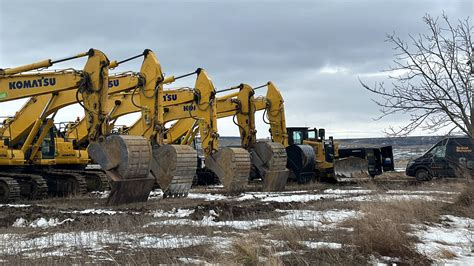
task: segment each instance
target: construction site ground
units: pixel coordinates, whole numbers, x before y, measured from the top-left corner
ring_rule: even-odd
[[[51,264],[84,264],[88,263],[123,264],[187,263],[194,264],[219,263],[268,264],[324,264],[407,263],[411,264],[440,262],[474,264],[474,199],[473,184],[467,180],[437,180],[425,183],[418,183],[399,172],[382,175],[374,180],[340,184],[326,184],[316,183],[304,185],[291,184],[282,192],[259,192],[259,182],[252,183],[250,191],[237,195],[226,195],[221,186],[194,188],[187,198],[171,199],[162,199],[160,190],[153,190],[148,202],[117,207],[108,207],[104,204],[107,193],[93,193],[85,197],[55,198],[31,202],[20,202],[0,205],[0,262],[10,264],[46,263]]]

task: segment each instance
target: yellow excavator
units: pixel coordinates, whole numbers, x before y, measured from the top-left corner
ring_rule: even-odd
[[[108,199],[108,204],[117,204],[147,200],[150,191],[155,180],[150,171],[153,161],[151,140],[138,136],[130,136],[108,135],[107,115],[104,111],[107,98],[109,60],[100,50],[90,49],[89,51],[69,58],[57,60],[47,60],[20,67],[4,69],[0,69],[0,102],[8,101],[64,91],[77,88],[76,98],[86,112],[87,132],[89,145],[87,149],[89,156],[103,168],[110,178],[112,190]],[[0,163],[2,167],[0,175],[0,193],[2,201],[8,201],[17,199],[23,189],[29,189],[34,180],[28,172],[28,168],[20,167],[25,165],[24,152],[10,148],[3,142],[0,147]],[[50,67],[57,62],[88,56],[88,60],[83,71],[73,71],[45,72],[32,73],[27,71]],[[157,69],[152,69],[144,76],[154,80],[154,86],[150,88],[143,88],[143,92],[151,91],[154,95],[161,88],[164,78],[158,61],[152,52],[147,49],[144,54],[145,60],[153,60]],[[55,177],[50,180],[60,185],[70,186],[77,182],[77,179]],[[143,108],[145,112],[157,106],[156,100],[153,101]],[[151,98],[157,98],[152,95],[146,94]]]
[[[75,97],[83,99],[83,104],[88,120],[88,135],[91,141],[96,141],[105,134],[102,125],[107,124],[102,116],[101,107],[104,102],[102,94],[108,92],[106,88],[109,62],[106,56],[98,50],[92,49],[86,52],[68,58],[57,60],[45,60],[28,65],[0,70],[0,102],[4,102],[19,99],[48,94],[53,94],[73,89],[78,89]],[[9,139],[5,139],[0,145],[0,200],[5,201],[16,200],[22,195],[28,195],[33,198],[45,196],[45,178],[52,188],[61,191],[67,191],[82,192],[85,187],[85,180],[80,176],[64,172],[60,173],[53,171],[42,176],[34,173],[27,160],[29,154],[36,152],[29,149],[35,141],[34,137],[28,136],[27,140],[20,149],[14,149],[8,145]],[[28,71],[49,67],[56,63],[87,56],[89,57],[83,71],[69,70],[33,73]]]
[[[192,126],[188,128],[187,124],[180,127],[180,131],[187,130],[186,138],[185,142],[192,141],[198,130],[201,137],[201,147],[205,157],[206,168],[213,172],[218,178],[228,192],[234,193],[243,191],[248,183],[251,167],[250,156],[248,151],[239,147],[219,147],[219,137],[217,129],[217,102],[215,96],[216,92],[212,82],[205,71],[201,70],[196,81],[194,90],[197,95],[189,101],[182,101],[182,93],[187,93],[186,90],[167,90],[164,96],[171,99],[173,104],[167,105],[164,111],[164,119],[166,122],[178,120],[173,126],[177,127],[182,124],[182,120],[187,119],[192,122]],[[169,132],[165,132],[164,139],[167,143],[175,143],[179,135],[174,135]],[[135,134],[136,127],[129,130],[129,134]],[[194,157],[194,162],[197,163],[197,157]]]
[[[263,190],[268,191],[276,191],[283,190],[287,182],[289,171],[285,166],[287,165],[287,158],[285,148],[288,144],[284,111],[283,99],[280,93],[273,83],[271,82],[263,86],[268,86],[266,97],[253,98],[254,92],[250,86],[243,84],[239,86],[220,91],[221,92],[230,90],[239,89],[239,92],[226,95],[213,100],[217,103],[217,118],[232,116],[237,118],[236,124],[238,125],[241,137],[241,147],[250,152],[252,168],[253,168],[252,175],[263,179]],[[202,137],[203,126],[195,119],[182,117],[167,130],[165,140],[170,143],[179,143],[183,145],[191,145],[195,139],[199,130]],[[269,122],[272,141],[266,142],[260,142],[256,140],[255,119],[255,111],[265,109]],[[142,130],[140,120],[127,129],[128,134],[139,134]],[[165,120],[172,120],[177,117],[169,115],[178,111],[167,108],[169,113],[165,113]],[[213,167],[213,161],[209,162],[209,156],[205,157],[205,165],[207,169]],[[202,169],[198,173],[199,178],[210,175],[209,171]],[[302,162],[303,166],[311,169],[307,171],[312,171],[312,164],[308,162]],[[204,153],[207,154],[205,138],[201,137],[203,139],[202,144]],[[247,181],[249,177],[248,173],[245,177]],[[246,181],[241,181],[242,187]],[[226,179],[218,178],[222,181]],[[225,188],[227,184],[223,183]]]
[[[263,178],[263,190],[270,191],[282,190],[286,184],[289,172],[286,167],[287,163],[285,148],[288,144],[288,137],[286,133],[286,126],[283,99],[279,91],[273,83],[269,83],[261,87],[268,87],[266,97],[253,98],[254,91],[249,85],[242,85],[221,91],[240,89],[239,92],[219,97],[215,100],[209,99],[207,105],[217,103],[217,118],[232,116],[238,117],[236,123],[239,127],[241,138],[241,147],[249,151],[251,155],[252,171],[253,176]],[[168,99],[165,104],[165,122],[178,119],[170,128],[166,130],[164,140],[168,143],[174,143],[184,145],[191,145],[201,130],[203,151],[206,156],[206,168],[198,167],[198,178],[203,179],[207,176],[214,176],[214,171],[205,170],[214,166],[210,160],[208,134],[203,132],[210,132],[209,125],[213,123],[213,119],[203,122],[186,114],[182,115],[182,110],[194,110],[197,106],[184,101],[181,95],[186,90],[166,90],[163,98]],[[303,178],[309,179],[313,176],[314,160],[313,148],[307,145],[297,145],[307,153],[299,154],[299,164],[292,165],[298,176],[299,180]],[[109,102],[114,102],[113,111],[109,113],[111,121],[120,116],[139,111],[130,102],[131,94],[114,97],[109,97]],[[255,117],[256,110],[264,110],[270,126],[272,141],[268,142],[256,142]],[[131,135],[143,135],[146,130],[143,129],[142,118],[141,118],[131,126],[121,131]],[[242,190],[249,176],[245,169],[245,181],[243,173],[238,188]],[[230,187],[225,178],[220,178],[225,187]],[[167,106],[177,102],[183,103],[171,108]],[[201,105],[206,105],[206,101],[201,98]],[[235,169],[235,164],[229,164],[231,169]],[[82,120],[79,127],[83,128],[84,123]]]
[[[29,172],[34,172],[40,175],[73,175],[80,179],[85,179],[87,186],[87,191],[98,190],[104,191],[108,185],[107,177],[104,172],[97,170],[86,170],[85,168],[90,161],[87,151],[74,149],[72,144],[57,136],[57,130],[53,123],[54,117],[60,109],[77,102],[77,87],[70,89],[31,97],[15,115],[6,119],[0,129],[0,137],[7,142],[10,149],[15,149],[23,151],[25,163],[36,166],[31,168]],[[140,77],[131,72],[114,75],[108,82],[108,93],[113,95],[119,92],[134,89],[141,84]],[[65,186],[55,186],[50,182],[50,192],[56,195],[69,193],[61,189]],[[112,61],[110,67],[116,67],[122,63],[131,60],[127,59],[120,62]],[[77,193],[86,192],[83,187],[75,189]],[[84,138],[87,139],[87,125],[84,129]],[[84,182],[77,183],[82,186]]]
[[[143,200],[141,191],[150,191],[156,179],[167,196],[176,197],[186,196],[189,192],[196,169],[196,163],[191,158],[196,158],[196,152],[193,148],[166,144],[162,140],[164,126],[163,117],[163,85],[193,74],[192,73],[178,77],[164,77],[159,61],[151,50],[145,50],[143,55],[145,61],[150,60],[150,64],[142,64],[140,74],[145,82],[131,93],[139,99],[139,103],[135,102],[134,97],[130,101],[140,109],[143,120],[143,127],[147,129],[147,134],[135,136],[110,135],[103,141],[88,144],[88,149],[90,157],[102,167],[113,181],[117,180],[121,182],[111,182],[112,189],[109,197],[114,202],[128,202],[130,197],[136,201]],[[130,168],[135,169],[136,173],[143,176],[136,182],[133,171],[129,171]],[[113,192],[123,190],[129,191],[129,195]],[[134,149],[127,148],[134,145]],[[141,155],[146,159],[142,160]],[[143,182],[144,178],[148,182]],[[135,158],[140,160],[133,160]]]
[[[220,91],[221,92],[237,89],[240,91],[217,98],[217,118],[232,117],[239,129],[241,138],[241,146],[249,150],[252,158],[253,176],[263,179],[263,190],[282,190],[287,182],[288,172],[285,166],[290,170],[290,178],[300,183],[306,183],[313,180],[334,182],[346,178],[367,176],[367,160],[355,157],[345,158],[338,158],[338,144],[334,142],[332,136],[325,140],[325,130],[291,127],[286,127],[283,96],[273,82],[268,82],[267,84],[254,88],[244,84]],[[173,142],[177,141],[189,145],[197,133],[190,133],[194,126],[190,119],[182,119],[169,128],[167,134]],[[264,109],[263,121],[269,125],[271,140],[258,142],[256,138],[255,119],[255,112]],[[265,96],[254,97],[255,90],[267,87],[267,91]],[[134,125],[129,130],[133,133]]]
[[[285,125],[283,101],[280,93],[272,87],[267,92],[267,98],[256,103],[253,98],[254,92],[250,85],[242,84],[219,92],[240,88],[239,93],[233,93],[217,98],[217,118],[229,116],[237,117],[237,121],[234,121],[239,128],[241,139],[241,147],[250,153],[252,169],[253,169],[251,176],[263,179],[263,184],[262,189],[265,191],[282,191],[286,185],[289,172],[286,167],[287,161],[285,146],[287,143],[287,137],[285,131]],[[179,142],[184,145],[189,145],[194,141],[197,134],[197,130],[201,129],[199,124],[194,122],[191,118],[185,118],[178,121],[169,128],[166,133],[168,141],[173,142]],[[270,130],[272,137],[272,141],[265,142],[256,140],[255,119],[255,112],[257,108],[264,109],[270,113],[276,115],[269,115],[270,121]],[[205,158],[206,167],[209,168],[209,159]],[[199,173],[205,175],[205,171]],[[245,177],[248,179],[249,175]]]
[[[280,92],[273,82],[254,88],[244,84],[218,92],[222,92],[239,89],[239,91],[217,98],[217,118],[234,116],[234,123],[238,126],[241,137],[241,146],[250,151],[252,163],[252,178],[259,177],[264,181],[263,190],[281,190],[284,186],[285,180],[285,170],[282,158],[286,158],[286,166],[290,170],[290,178],[300,183],[305,183],[315,180],[332,182],[357,177],[368,177],[368,171],[367,160],[351,156],[347,158],[340,158],[338,154],[339,146],[332,137],[326,138],[324,129],[312,129],[305,127],[286,127],[283,99]],[[191,145],[198,132],[199,124],[190,118],[184,118],[179,120],[165,132],[165,140],[169,143],[177,143]],[[255,119],[255,111],[264,110],[263,121],[270,125],[271,142],[256,142]],[[115,99],[115,107],[114,118],[138,111],[127,103],[127,98]],[[126,134],[137,135],[144,131],[140,120],[123,130]],[[213,179],[212,174],[198,167],[198,176],[199,180]],[[254,91],[267,86],[267,91],[265,96],[254,97]],[[171,99],[177,95],[167,93],[166,98]],[[279,144],[286,148],[286,154],[284,151]],[[269,172],[274,177],[269,177]]]
[[[218,176],[225,188],[232,192],[242,191],[247,183],[250,170],[250,160],[249,153],[241,148],[219,148],[219,136],[217,132],[215,90],[211,80],[203,69],[196,70],[197,78],[193,89],[187,88],[164,90],[160,98],[163,102],[162,119],[164,123],[177,120],[179,121],[187,119],[199,128],[202,138],[202,147],[206,157],[207,167]],[[137,97],[137,92],[109,95],[110,110],[108,118],[112,121],[126,114],[139,111],[139,106],[143,104],[143,97]],[[153,129],[145,122],[150,119],[142,114],[141,119],[127,133],[131,135],[150,137]],[[83,139],[85,122],[81,121],[70,127],[66,134],[67,139],[76,138],[79,142]],[[164,191],[164,197],[172,196],[166,191],[169,181],[160,178],[156,181]],[[174,137],[163,131],[161,138],[162,143],[175,144]],[[197,155],[195,154],[188,160],[194,164],[194,172],[196,169],[197,161]],[[190,189],[192,182],[192,178],[186,181],[186,192]],[[167,158],[167,154],[156,155],[160,158]],[[183,147],[191,147],[187,145],[178,145]],[[188,74],[177,78],[188,76]]]

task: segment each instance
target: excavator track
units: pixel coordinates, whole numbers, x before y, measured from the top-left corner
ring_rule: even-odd
[[[257,142],[251,150],[251,161],[259,176],[262,178],[263,182],[262,191],[281,191],[285,188],[289,175],[289,171],[286,167],[287,161],[287,156],[285,146],[279,143],[273,142]]]
[[[40,171],[36,173],[40,175],[46,180],[48,187],[49,193],[54,196],[86,195],[87,191],[87,183],[85,178],[83,175],[67,170],[47,169]]]
[[[30,199],[37,200],[45,198],[48,196],[48,186],[46,181],[42,176],[38,175],[30,175],[34,184],[33,189],[32,187],[33,192],[30,197]]]
[[[0,172],[0,176],[8,177],[14,179],[18,184],[20,188],[20,196],[27,199],[32,200],[37,200],[45,198],[48,196],[48,187],[45,179],[41,175],[33,174],[22,173],[10,172]]]
[[[79,172],[79,173],[85,176],[87,184],[87,190],[88,192],[95,191],[105,191],[110,189],[109,181],[107,176],[104,172],[96,170],[86,170]]]
[[[8,177],[0,176],[0,202],[4,203],[16,201],[20,199],[20,186],[17,181],[12,178]]]
[[[197,165],[197,153],[191,146],[185,145],[164,145],[159,147],[155,147],[153,150],[153,157],[157,164],[156,171],[158,171],[157,177],[157,181],[163,191],[163,198],[172,197],[186,197],[190,190],[196,173]]]
[[[251,164],[250,155],[248,151],[242,148],[230,147],[226,147],[207,157],[205,162],[207,167],[216,174],[228,193],[237,194],[245,190],[247,184],[249,179],[251,168]]]

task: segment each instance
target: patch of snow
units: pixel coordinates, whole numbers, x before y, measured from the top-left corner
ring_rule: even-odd
[[[23,218],[19,217],[21,218],[16,219],[12,226],[15,227],[26,227],[27,221]]]
[[[55,218],[46,219],[42,217],[37,219],[30,223],[28,223],[28,221],[23,218],[19,218],[14,222],[12,226],[15,227],[25,227],[40,228],[44,228],[53,227],[64,224],[65,223],[74,221],[74,219],[68,218],[62,221],[59,221],[59,219]]]
[[[421,253],[426,255],[436,261],[451,264],[457,264],[474,265],[474,219],[447,215],[442,216],[443,224],[440,224],[428,226],[414,226],[419,229],[415,233],[420,239],[422,243],[417,244],[417,248]],[[442,251],[448,251],[456,255],[456,259],[449,260],[442,257]]]
[[[155,218],[166,217],[170,217],[183,218],[188,216],[195,212],[193,211],[195,210],[187,209],[172,209],[171,211],[167,211],[159,210],[152,212],[151,215]]]
[[[428,191],[430,190],[424,191],[420,191],[402,190],[389,190],[385,193],[390,194],[442,194],[451,195],[460,194],[460,192],[441,191]]]
[[[358,212],[351,210],[335,210],[323,211],[301,210],[276,210],[287,214],[276,220],[267,219],[245,220],[216,221],[216,214],[211,210],[209,216],[205,216],[202,220],[198,221],[187,219],[173,219],[160,221],[156,221],[146,224],[145,227],[153,226],[172,225],[181,225],[201,227],[230,227],[239,230],[248,230],[262,227],[270,225],[278,225],[290,227],[299,227],[328,228],[347,219],[357,217]]]
[[[189,264],[210,264],[207,261],[199,259],[194,258],[182,257],[183,258],[178,258],[178,261]]]
[[[187,197],[187,198],[192,199],[202,199],[207,201],[224,200],[228,198],[229,197],[220,194],[202,193],[189,193]]]
[[[279,257],[284,256],[285,256],[293,254],[293,251],[282,251],[274,253],[275,256],[281,256]]]
[[[111,215],[122,214],[125,212],[112,210],[104,209],[86,209],[84,210],[78,210],[67,212],[63,212],[66,213],[81,214],[85,214],[102,215],[100,214]]]
[[[94,191],[90,192],[92,196],[93,196],[97,198],[107,198],[109,196],[110,192],[111,191]]]
[[[372,190],[362,189],[328,189],[324,190],[324,193],[329,194],[369,194],[373,192]]]
[[[43,257],[49,254],[53,254],[57,256],[73,255],[77,252],[82,255],[81,250],[87,250],[91,252],[100,252],[109,245],[114,244],[123,249],[138,248],[153,248],[157,249],[174,248],[180,248],[204,244],[209,244],[225,248],[229,247],[233,243],[231,239],[222,237],[194,236],[170,235],[166,234],[160,235],[139,233],[135,234],[120,232],[110,232],[106,230],[104,231],[76,232],[45,234],[41,236],[31,238],[27,236],[19,234],[0,234],[0,255],[16,255],[21,254],[32,258]],[[48,250],[46,253],[44,249]]]
[[[283,212],[287,214],[279,218],[282,224],[291,227],[303,227],[307,226],[311,227],[326,228],[335,226],[335,224],[339,223],[345,220],[358,217],[360,213],[353,210],[329,210],[325,211],[303,210],[277,210],[277,212]]]
[[[158,189],[151,191],[149,195],[148,199],[157,199],[157,198],[159,199],[163,197],[163,193],[161,189]]]
[[[262,199],[261,201],[264,202],[305,202],[322,200],[327,199],[336,199],[341,197],[340,195],[334,194],[297,194],[295,195],[279,195],[267,197]]]
[[[359,202],[368,201],[382,201],[386,202],[391,201],[400,201],[415,200],[434,201],[448,203],[453,203],[450,201],[441,199],[438,197],[426,195],[392,195],[394,194],[388,195],[382,195],[378,194],[380,195],[366,195],[351,197],[336,199],[336,201],[355,201]]]
[[[24,208],[31,207],[31,205],[25,204],[0,204],[0,207],[4,207],[17,208]]]
[[[338,249],[342,248],[342,244],[338,243],[326,242],[317,242],[305,241],[301,241],[300,243],[308,247],[308,248],[315,249],[323,248]]]

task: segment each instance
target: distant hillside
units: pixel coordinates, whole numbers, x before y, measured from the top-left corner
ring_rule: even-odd
[[[345,147],[358,146],[386,146],[390,145],[394,147],[420,146],[431,146],[433,145],[443,138],[443,136],[417,136],[413,137],[406,137],[388,138],[390,137],[384,138],[370,138],[348,139],[338,139],[337,141],[342,144],[340,145]]]
[[[350,147],[361,146],[365,147],[374,146],[386,146],[390,145],[396,148],[410,147],[421,146],[431,146],[433,145],[443,138],[443,136],[414,136],[414,137],[380,138],[365,138],[343,139],[338,139],[334,140],[341,144],[341,147]],[[240,138],[232,136],[220,136],[220,146],[240,146]],[[263,139],[260,141],[267,141],[267,139]]]

